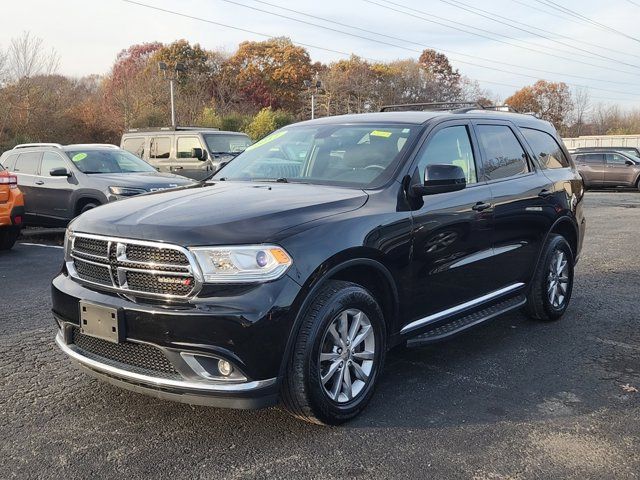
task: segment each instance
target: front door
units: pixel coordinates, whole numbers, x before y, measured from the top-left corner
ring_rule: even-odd
[[[420,321],[452,307],[477,298],[493,290],[495,286],[492,282],[491,246],[492,202],[490,187],[479,179],[482,175],[478,165],[479,154],[472,141],[473,135],[470,123],[464,122],[449,122],[436,127],[430,134],[418,154],[411,171],[419,170],[420,178],[424,178],[425,167],[430,164],[450,164],[460,166],[466,174],[467,186],[462,191],[428,195],[419,200],[413,212],[413,236],[411,301],[407,312],[409,323],[418,322],[419,328],[430,323]]]
[[[198,180],[201,180],[210,174],[211,166],[210,159],[200,160],[192,156],[192,151],[195,147],[207,151],[198,136],[186,136],[176,135],[176,158],[170,169],[171,172]]]
[[[606,185],[613,186],[633,186],[636,172],[630,163],[631,161],[621,154],[615,153],[606,153],[605,158],[604,181]]]

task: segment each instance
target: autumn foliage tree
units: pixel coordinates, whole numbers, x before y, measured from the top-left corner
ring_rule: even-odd
[[[562,82],[548,82],[544,80],[539,80],[534,85],[525,87],[517,91],[511,96],[505,100],[505,103],[522,112],[531,112],[552,123],[559,129],[565,129],[573,109],[573,100],[568,85]]]

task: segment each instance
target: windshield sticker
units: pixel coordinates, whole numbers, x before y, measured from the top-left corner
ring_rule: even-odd
[[[249,151],[260,146],[264,145],[277,139],[283,136],[288,132],[286,131],[280,131],[272,134],[257,142],[246,148],[246,151]]]
[[[370,133],[370,136],[374,136],[388,138],[392,135],[392,132],[386,131],[375,130]]]
[[[88,155],[85,153],[78,153],[73,156],[72,159],[73,162],[79,162],[86,158]]]

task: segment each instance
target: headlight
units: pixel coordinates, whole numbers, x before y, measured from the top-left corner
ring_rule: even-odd
[[[282,276],[292,263],[292,259],[283,248],[271,245],[258,245],[252,246],[208,247],[201,247],[191,248],[202,271],[205,283],[222,283],[261,282],[274,280]]]
[[[117,186],[109,186],[109,192],[114,195],[119,196],[132,196],[141,194],[147,192],[147,190],[140,188],[125,187]]]
[[[64,241],[64,255],[65,261],[71,261],[71,247],[73,235],[73,230],[71,226],[74,221],[73,219],[67,227],[65,232]]]

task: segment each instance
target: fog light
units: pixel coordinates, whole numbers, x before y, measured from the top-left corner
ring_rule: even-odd
[[[222,359],[218,361],[218,369],[222,376],[229,376],[233,372],[233,368],[231,364],[227,361]]]

